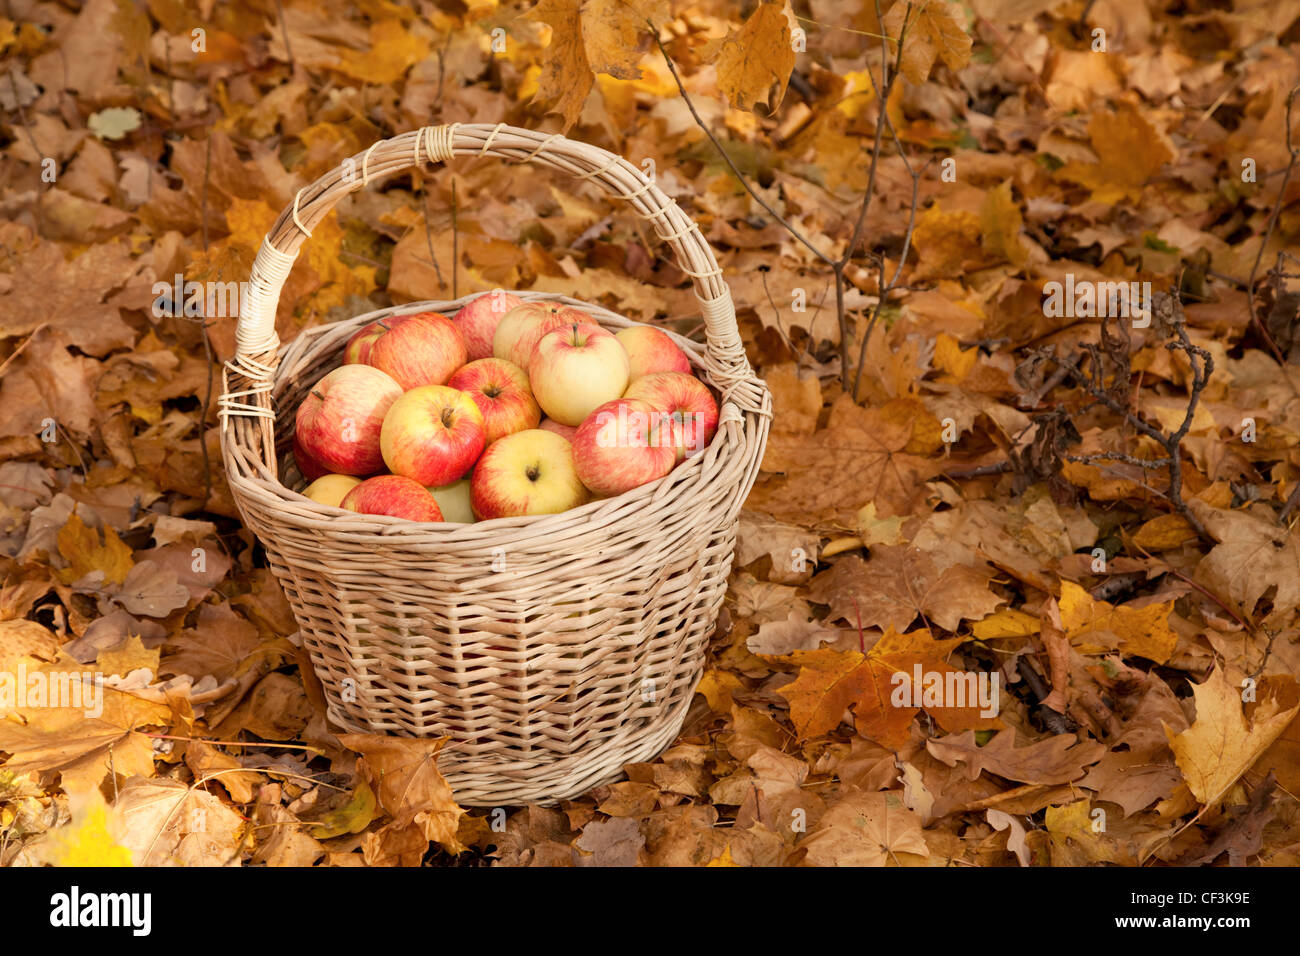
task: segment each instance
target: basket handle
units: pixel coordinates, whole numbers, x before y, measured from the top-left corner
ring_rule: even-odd
[[[565,138],[501,124],[455,124],[427,127],[379,141],[301,189],[268,232],[253,264],[236,331],[236,353],[228,368],[247,388],[222,395],[222,415],[268,417],[267,395],[279,345],[274,323],[279,297],[302,243],[343,196],[366,186],[371,178],[386,176],[427,162],[445,162],[455,155],[490,155],[517,162],[531,162],[599,183],[610,195],[626,200],[638,216],[653,223],[657,235],[672,248],[679,268],[691,277],[704,320],[710,371],[724,395],[744,408],[760,403],[758,394],[750,395],[753,376],[737,326],[733,301],[711,248],[692,219],[635,166],[604,149]]]

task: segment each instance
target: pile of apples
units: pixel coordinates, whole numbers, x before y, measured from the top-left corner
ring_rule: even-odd
[[[563,512],[595,498],[617,495],[667,475],[678,464],[706,448],[717,430],[718,406],[709,388],[694,376],[687,355],[661,330],[639,325],[611,334],[584,311],[555,302],[524,302],[509,293],[495,292],[478,297],[449,318],[432,312],[386,318],[363,327],[347,342],[344,364],[321,377],[297,408],[293,452],[300,473],[312,483],[302,493],[317,502],[360,513],[386,515],[424,522],[458,522]]]

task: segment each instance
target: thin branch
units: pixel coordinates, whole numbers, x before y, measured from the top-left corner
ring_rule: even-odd
[[[736,178],[754,200],[794,237],[820,260],[828,265],[834,265],[834,261],[815,246],[794,226],[771,206],[750,184],[697,111],[687,92],[672,60],[663,42],[659,37],[659,30],[651,21],[647,20],[657,44],[677,85],[680,94],[697,124],[724,160]]]

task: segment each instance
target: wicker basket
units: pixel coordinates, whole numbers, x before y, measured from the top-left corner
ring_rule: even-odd
[[[672,742],[685,719],[725,589],[733,553],[737,515],[758,471],[771,414],[771,397],[746,360],[729,292],[710,248],[693,222],[632,164],[597,147],[504,125],[457,124],[409,132],[376,144],[305,188],[272,227],[255,260],[220,403],[224,460],[231,489],[247,525],[260,539],[292,607],[336,724],[353,732],[450,737],[439,764],[463,806],[553,803],[618,777],[625,763],[648,760]],[[279,294],[301,244],[341,197],[382,176],[455,155],[484,156],[537,164],[599,184],[651,223],[693,280],[706,328],[707,347],[673,337],[722,397],[718,434],[709,447],[659,481],[557,515],[456,524],[427,524],[346,512],[316,503],[295,492],[303,483],[288,454],[295,406],[314,381],[340,363],[343,346],[357,328],[385,315],[431,310],[450,315],[469,299],[411,304],[304,331],[281,349],[273,323]],[[519,292],[521,298],[557,299],[581,307],[609,328],[636,324],[600,307],[565,297]]]

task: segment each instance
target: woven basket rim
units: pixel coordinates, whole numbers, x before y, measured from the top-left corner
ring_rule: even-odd
[[[728,436],[726,429],[720,426],[708,446],[675,467],[665,476],[616,496],[595,499],[555,514],[494,518],[471,522],[419,522],[392,516],[361,514],[313,501],[277,478],[227,469],[227,482],[253,485],[307,513],[301,516],[288,509],[282,515],[283,520],[306,527],[324,519],[346,516],[350,522],[349,536],[369,536],[382,541],[430,536],[445,540],[478,539],[491,532],[522,530],[545,532],[547,520],[562,519],[566,525],[588,515],[599,525],[619,517],[618,512],[635,503],[653,507],[672,488],[709,479],[702,473],[706,459],[727,453]],[[379,316],[435,311],[441,313],[451,312],[463,304],[498,290],[471,293],[454,300],[424,300],[378,309],[349,318],[309,328],[280,346],[277,358],[282,358],[291,348],[310,348],[310,340],[333,329],[361,326]],[[628,324],[659,328],[648,323],[638,322],[606,308],[567,295],[530,290],[503,290],[524,299],[558,300],[589,311],[598,320],[610,316]],[[695,367],[707,374],[698,357],[708,353],[705,346],[670,330],[660,328],[688,353]],[[281,389],[283,363],[277,360],[272,395]],[[371,531],[358,528],[364,523],[374,526]]]

